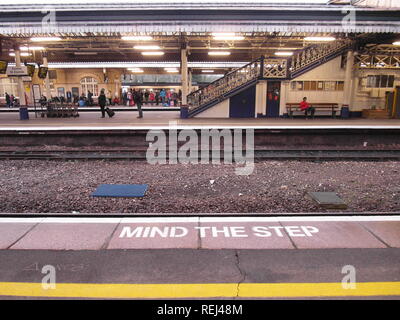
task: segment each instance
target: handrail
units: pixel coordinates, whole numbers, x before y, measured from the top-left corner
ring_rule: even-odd
[[[335,54],[351,45],[352,41],[348,39],[316,45],[311,45],[301,50],[297,50],[291,58],[266,58],[263,56],[247,64],[228,73],[222,77],[210,83],[206,86],[190,93],[187,97],[188,108],[190,112],[201,107],[215,103],[221,100],[229,93],[240,87],[257,79],[291,79],[295,75],[311,66],[316,62]]]
[[[187,96],[188,106],[190,111],[198,108],[205,104],[209,103],[216,100],[220,97],[232,91],[238,87],[260,77],[262,73],[261,67],[262,63],[263,57],[261,57],[247,64],[228,73],[224,76],[212,82],[206,86],[191,93]],[[243,76],[242,73],[247,73]]]

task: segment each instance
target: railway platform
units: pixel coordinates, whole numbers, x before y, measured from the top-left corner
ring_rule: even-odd
[[[374,297],[396,299],[400,298],[400,244],[399,240],[400,215],[384,216],[254,217],[230,217],[110,218],[31,218],[21,217],[0,219],[0,270],[0,296],[10,299],[33,298],[127,298],[144,299],[207,298],[255,298],[259,299],[300,298],[356,298],[369,299]],[[51,266],[56,274],[56,286],[51,289],[42,287],[43,272]],[[355,283],[353,288],[344,285],[342,280],[352,266],[355,271]]]

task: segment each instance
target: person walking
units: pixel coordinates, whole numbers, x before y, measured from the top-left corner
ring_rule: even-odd
[[[6,92],[5,94],[6,104],[9,109],[11,106],[11,100],[10,95]]]
[[[93,105],[93,97],[92,99],[93,95],[91,91],[88,91],[88,105],[91,106]]]
[[[139,115],[137,118],[143,118],[142,105],[143,99],[142,94],[138,91],[134,91],[134,99],[138,109]]]
[[[159,104],[160,98],[160,94],[159,91],[156,91],[155,96],[155,98],[156,106],[160,105]]]
[[[98,102],[101,110],[102,118],[105,118],[105,114],[106,100],[107,99],[105,94],[103,89],[102,91],[101,89],[101,92],[98,98]]]

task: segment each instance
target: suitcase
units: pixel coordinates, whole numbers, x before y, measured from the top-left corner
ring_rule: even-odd
[[[106,111],[107,113],[110,118],[114,116],[115,114],[115,112],[109,108],[107,106]]]

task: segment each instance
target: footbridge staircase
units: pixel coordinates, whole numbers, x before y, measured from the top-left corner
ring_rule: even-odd
[[[322,44],[315,44],[294,52],[293,56],[286,58],[269,58],[263,56],[241,67],[230,72],[223,77],[198,90],[191,93],[187,96],[188,112],[188,117],[193,117],[225,100],[230,98],[251,87],[256,85],[261,80],[291,80],[341,55],[354,45],[351,40],[346,39]]]

